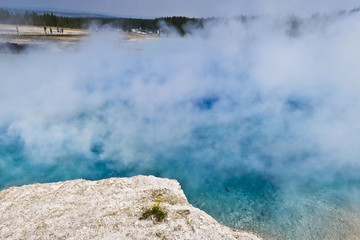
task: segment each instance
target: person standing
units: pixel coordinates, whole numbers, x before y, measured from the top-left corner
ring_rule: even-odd
[[[50,28],[50,34],[52,34],[52,28]]]
[[[48,29],[46,28],[48,27],[44,26],[44,30],[45,34],[47,34],[46,30]]]

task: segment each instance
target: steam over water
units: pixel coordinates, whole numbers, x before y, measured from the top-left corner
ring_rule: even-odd
[[[134,42],[120,42],[118,34],[108,33],[96,34],[82,43],[79,48],[60,51],[50,48],[17,55],[4,54],[0,56],[0,188],[37,182],[48,182],[80,178],[91,179],[132,176],[140,174],[174,178],[180,182],[190,202],[208,213],[225,225],[253,231],[266,239],[357,239],[360,235],[360,86],[360,14],[345,14],[337,16],[320,16],[307,19],[271,19],[261,18],[243,23],[234,19],[212,23],[204,29],[184,38],[174,37]]]

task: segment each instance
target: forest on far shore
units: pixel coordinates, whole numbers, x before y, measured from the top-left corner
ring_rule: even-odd
[[[155,31],[160,28],[164,24],[177,30],[179,34],[183,35],[188,32],[189,26],[193,29],[203,28],[205,22],[214,19],[212,18],[199,18],[177,17],[164,17],[152,19],[121,18],[112,18],[90,17],[71,17],[57,16],[52,13],[47,13],[39,14],[35,12],[31,12],[27,11],[23,14],[8,11],[0,8],[0,24],[32,25],[37,26],[48,26],[68,28],[80,28],[85,29],[89,28],[90,24],[94,22],[100,26],[107,25],[126,31],[130,31],[131,29],[138,28]]]

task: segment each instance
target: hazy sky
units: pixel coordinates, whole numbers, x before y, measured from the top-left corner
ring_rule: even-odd
[[[60,1],[50,0],[0,0],[0,7],[43,8],[62,9],[86,11],[116,15],[139,16],[193,16],[197,17],[210,16],[224,16],[246,14],[253,14],[257,15],[268,14],[303,14],[308,15],[317,12],[330,12],[345,9],[349,9],[360,6],[359,0],[289,0],[218,0],[101,0],[64,0]]]

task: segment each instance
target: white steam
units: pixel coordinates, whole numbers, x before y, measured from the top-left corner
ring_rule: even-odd
[[[346,178],[357,182],[360,165],[360,93],[360,44],[360,13],[332,16],[318,16],[305,19],[295,18],[259,18],[242,22],[238,20],[223,20],[209,23],[206,29],[194,31],[183,38],[175,37],[126,43],[119,33],[101,32],[82,42],[77,49],[60,51],[36,50],[17,55],[0,55],[0,171],[2,175],[0,187],[26,182],[74,178],[96,178],[137,174],[149,174],[178,178],[187,189],[192,188],[195,192],[208,183],[218,186],[234,183],[223,196],[227,196],[245,181],[250,181],[254,173],[268,177],[285,189],[284,200],[296,215],[305,212],[314,195],[303,189],[309,179],[329,183]],[[359,190],[356,184],[346,184],[341,191],[318,193],[344,197],[352,204],[359,200]],[[286,226],[291,211],[281,207],[283,214],[269,220],[268,229],[273,229],[273,221]],[[249,209],[245,201],[240,201],[233,201],[235,218],[239,208]],[[309,218],[300,224],[292,214],[295,222],[292,226],[309,226],[315,222]],[[329,209],[330,203],[317,200],[320,209]],[[264,203],[264,208],[270,211],[277,206],[269,196],[270,208]],[[261,190],[265,184],[255,178]],[[209,194],[205,199],[220,197]],[[298,211],[300,204],[306,210]],[[304,230],[297,228],[295,235]],[[335,234],[342,229],[334,228]],[[239,226],[243,228],[246,218]],[[255,219],[255,215],[244,214]],[[47,171],[42,173],[35,168]]]
[[[66,152],[90,155],[92,143],[100,141],[103,145],[103,157],[125,162],[134,161],[151,161],[155,157],[152,153],[180,146],[194,144],[193,132],[200,127],[217,127],[217,135],[229,134],[225,143],[216,142],[226,151],[241,154],[242,150],[238,143],[251,134],[259,134],[253,141],[254,147],[272,159],[270,169],[288,168],[286,161],[298,152],[312,152],[313,156],[298,160],[303,168],[315,168],[351,166],[359,168],[360,107],[359,109],[360,75],[358,45],[360,39],[359,14],[333,19],[330,24],[315,28],[314,20],[303,23],[295,36],[289,36],[289,23],[262,19],[252,20],[245,24],[235,21],[226,21],[181,39],[177,38],[131,43],[121,42],[119,35],[109,34],[96,35],[84,42],[77,51],[53,52],[42,51],[14,56],[6,55],[1,56],[0,125],[6,128],[6,134],[20,136],[25,145],[26,151],[34,161],[54,161]],[[256,155],[247,164],[258,170],[269,170],[269,164]],[[226,126],[234,128],[229,132],[221,132]],[[251,118],[259,120],[258,126],[250,122]],[[231,165],[243,160],[234,158]],[[214,154],[209,146],[206,154]]]

